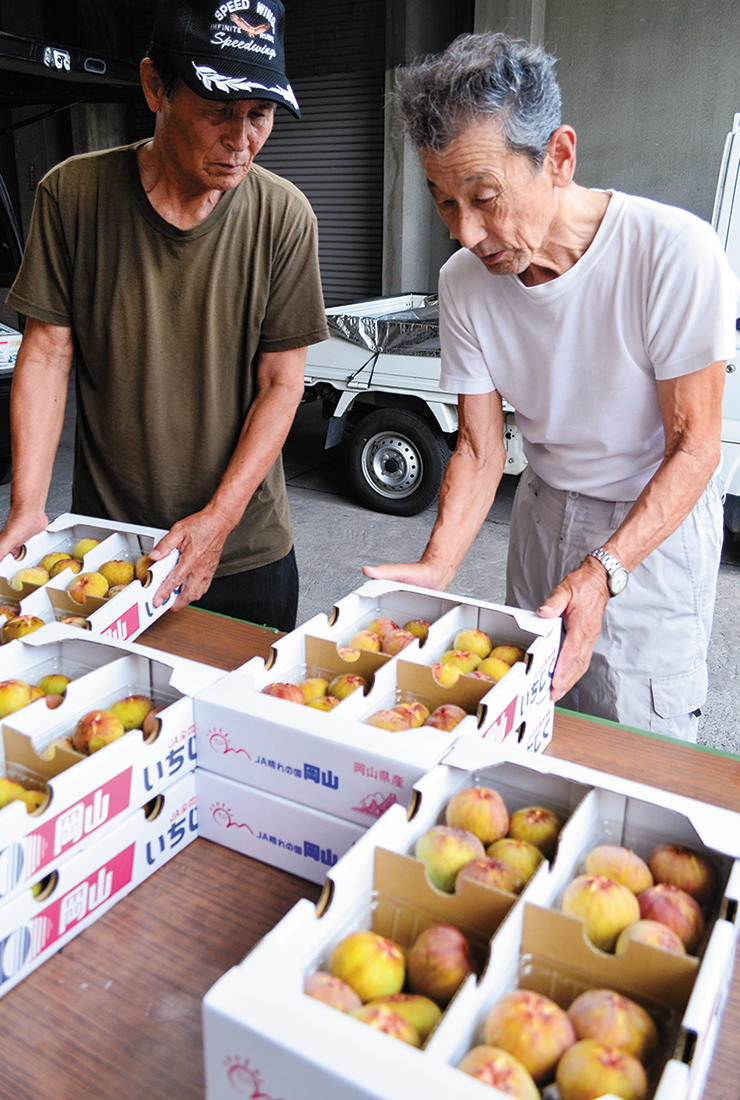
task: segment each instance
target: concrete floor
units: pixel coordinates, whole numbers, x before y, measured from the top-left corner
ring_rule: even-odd
[[[396,518],[374,513],[357,504],[346,487],[339,449],[323,450],[324,425],[317,402],[300,408],[285,450],[285,465],[301,581],[298,618],[301,623],[319,613],[329,614],[336,602],[365,581],[360,566],[377,562],[417,560],[424,547],[436,513],[433,508],[411,518]],[[698,741],[711,748],[740,755],[740,543],[726,543],[720,571],[718,597],[710,649],[710,689]],[[509,517],[515,479],[506,477],[497,500],[456,577],[452,590],[457,594],[497,602],[504,601],[504,577]],[[47,508],[49,519],[69,510],[74,430],[74,403],[69,400],[63,436],[57,456]],[[9,502],[9,485],[0,486],[0,520],[6,515]]]

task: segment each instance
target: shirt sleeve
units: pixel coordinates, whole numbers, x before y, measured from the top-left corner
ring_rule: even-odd
[[[671,237],[657,259],[648,290],[646,317],[646,336],[648,353],[658,380],[679,377],[704,368],[713,362],[727,360],[735,353],[736,343],[735,327],[740,286],[731,269],[715,232],[709,224],[693,216],[686,218],[682,230]]]
[[[284,207],[276,235],[271,276],[269,300],[261,331],[260,349],[264,351],[281,351],[316,343],[329,338],[320,274],[318,251],[318,234],[316,218],[307,200],[302,195],[293,197]]]
[[[496,389],[488,369],[477,337],[459,301],[464,298],[464,279],[452,279],[447,265],[440,271],[439,290],[441,365],[440,385],[443,390],[460,394],[472,394],[492,392]]]
[[[53,169],[40,183],[36,193],[29,231],[20,269],[6,299],[8,305],[20,313],[48,323],[68,327],[72,326],[71,294],[72,276],[72,261],[60,216],[56,190],[57,174]]]

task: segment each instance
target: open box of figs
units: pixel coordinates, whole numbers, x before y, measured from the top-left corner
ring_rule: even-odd
[[[199,768],[366,826],[396,802],[409,803],[415,781],[437,764],[456,741],[467,735],[491,745],[518,744],[533,752],[541,751],[551,739],[553,708],[548,692],[560,637],[560,622],[538,619],[534,614],[414,588],[371,582],[339,601],[330,616],[318,615],[274,644],[267,662],[256,657],[198,695],[195,705]]]
[[[738,933],[740,817],[736,814],[547,756],[516,751],[506,761],[485,764],[475,743],[466,738],[416,784],[409,812],[393,805],[331,870],[318,906],[302,900],[244,960],[215,983],[203,1002],[207,1098],[223,1100],[249,1080],[284,1100],[317,1094],[329,1100],[373,1097],[404,1100],[412,1093],[440,1099],[493,1095],[560,1100],[613,1095],[644,1100],[699,1100],[729,983]]]
[[[195,743],[192,694],[222,674],[219,670],[132,644],[111,643],[66,625],[52,624],[45,628],[1,647],[0,721],[0,910],[14,894],[35,883],[59,861],[195,768]]]
[[[65,513],[53,521],[45,531],[28,539],[19,558],[8,555],[0,562],[0,644],[25,635],[53,622],[60,622],[93,631],[115,641],[133,640],[174,603],[174,594],[161,606],[154,608],[152,597],[178,559],[175,551],[159,562],[150,561],[148,553],[166,532],[162,530]]]

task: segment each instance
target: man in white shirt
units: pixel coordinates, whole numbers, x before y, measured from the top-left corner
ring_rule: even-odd
[[[716,473],[720,460],[721,405],[727,357],[733,353],[737,287],[712,228],[688,212],[617,192],[584,188],[574,182],[576,134],[562,122],[554,59],[540,48],[495,33],[461,36],[442,54],[411,65],[399,75],[399,102],[440,216],[462,246],[440,274],[441,385],[459,394],[460,435],[440,492],[437,521],[420,562],[366,567],[366,575],[446,589],[490,510],[504,468],[502,397],[515,406],[529,464],[519,483],[512,519],[507,578],[507,602],[564,618],[565,636],[553,677],[552,698],[564,705],[629,725],[694,741],[707,689],[707,655],[722,538],[722,498]]]

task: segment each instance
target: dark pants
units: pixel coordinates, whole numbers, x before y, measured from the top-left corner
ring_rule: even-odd
[[[194,602],[194,606],[287,632],[295,629],[298,603],[298,574],[294,548],[284,558],[274,563],[244,572],[214,579],[209,589],[201,599]]]

